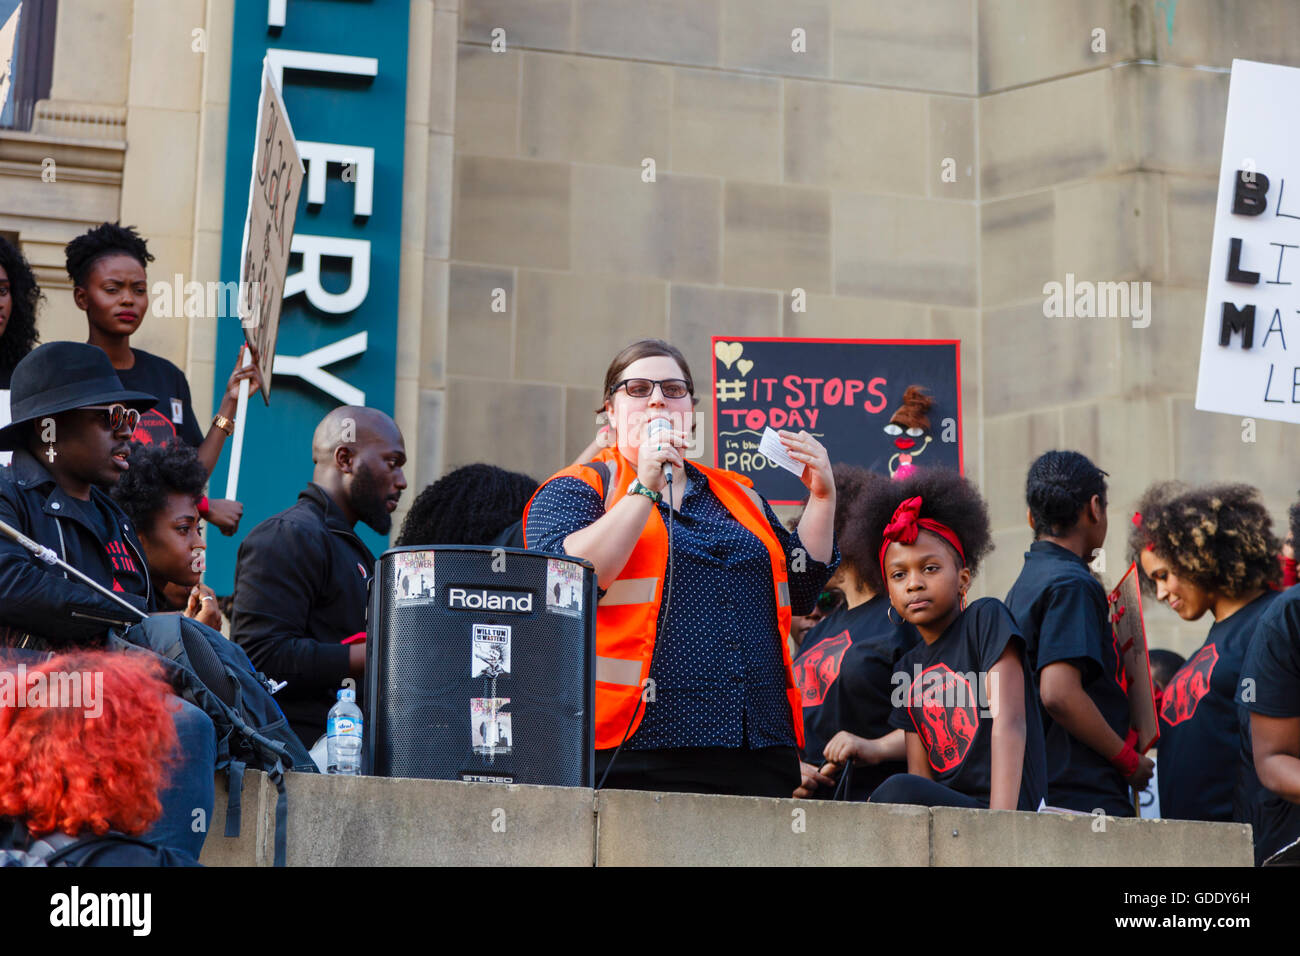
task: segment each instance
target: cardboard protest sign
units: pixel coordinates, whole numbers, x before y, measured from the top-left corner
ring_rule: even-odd
[[[762,453],[759,447],[767,428],[809,432],[826,447],[832,464],[845,462],[894,477],[920,465],[962,470],[960,358],[958,340],[859,340],[713,337],[713,383],[715,431],[714,466],[750,476],[756,489],[773,505],[800,504],[808,494],[800,478]]]
[[[1144,753],[1154,745],[1160,734],[1141,601],[1137,565],[1133,562],[1119,583],[1109,594],[1110,616],[1116,648],[1122,661],[1130,710],[1130,725],[1138,731],[1137,752]]]
[[[1300,97],[1300,69],[1234,59],[1231,76],[1213,236],[1195,407],[1201,410],[1300,423],[1300,132],[1293,124],[1279,120]],[[1292,184],[1292,196],[1284,196],[1287,182]]]
[[[258,107],[257,130],[240,267],[240,315],[247,342],[255,348],[263,382],[262,395],[268,405],[282,300],[298,203],[304,179],[304,168],[281,95],[268,61],[264,60],[261,98]]]

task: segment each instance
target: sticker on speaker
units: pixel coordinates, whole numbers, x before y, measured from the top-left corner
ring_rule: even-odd
[[[546,611],[577,617],[583,614],[583,570],[580,565],[567,561],[555,559],[547,559]]]
[[[510,674],[511,625],[472,624],[472,650],[471,677],[482,676],[492,678]]]
[[[470,700],[471,736],[472,748],[476,754],[490,756],[510,754],[512,747],[511,715],[501,710],[510,703],[510,698],[475,698]]]
[[[430,551],[399,552],[395,557],[394,599],[397,607],[432,604],[435,599],[435,581],[434,564],[435,552]]]

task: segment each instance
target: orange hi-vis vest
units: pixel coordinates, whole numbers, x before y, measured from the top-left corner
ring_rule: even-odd
[[[655,643],[667,563],[668,539],[666,527],[657,508],[651,510],[644,528],[623,569],[598,602],[596,620],[595,749],[615,748],[635,733],[646,708],[636,706],[646,684]],[[779,635],[785,671],[785,686],[798,747],[804,745],[801,694],[794,678],[787,640],[792,615],[784,549],[768,524],[760,499],[747,476],[711,468],[691,462],[707,479],[711,489],[731,515],[762,542],[770,554]],[[616,448],[606,448],[594,459],[610,464],[616,473],[604,497],[608,507],[621,498],[637,473]],[[601,493],[600,478],[586,465],[574,465],[549,478],[576,477]],[[524,509],[524,529],[533,499]],[[628,728],[635,710],[635,722]]]

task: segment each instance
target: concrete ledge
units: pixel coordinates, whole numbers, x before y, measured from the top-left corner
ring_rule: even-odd
[[[264,772],[250,771],[244,776],[241,800],[241,827],[238,839],[224,837],[228,804],[228,779],[224,773],[216,776],[214,807],[200,861],[206,867],[223,867],[271,866],[274,861],[274,843],[266,843],[274,834],[274,815],[277,793]]]
[[[928,864],[929,811],[919,807],[713,795],[606,790],[597,794],[597,866],[732,866],[859,865],[924,866]]]
[[[594,859],[593,792],[587,789],[384,778],[289,774],[288,864],[308,866],[510,865],[591,866]]]
[[[1119,819],[1061,815],[707,795],[489,784],[290,773],[285,776],[289,800],[287,859],[290,866],[520,865],[567,866],[764,866],[768,865],[969,866],[1252,866],[1251,829],[1245,825]],[[241,837],[225,838],[226,780],[218,776],[216,803],[201,861],[207,866],[270,866],[274,858],[276,790],[262,772],[250,772],[244,777]]]
[[[1245,824],[1105,818],[1089,816],[945,808],[932,808],[931,866],[1205,866],[1228,867],[1253,865],[1251,826]]]

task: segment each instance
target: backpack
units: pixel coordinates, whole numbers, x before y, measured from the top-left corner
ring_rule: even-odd
[[[226,771],[230,786],[224,836],[239,837],[241,827],[243,774],[249,766],[265,771],[277,789],[275,866],[285,866],[287,827],[287,796],[283,776],[287,770],[316,773],[316,766],[272,696],[272,683],[253,667],[243,649],[209,627],[181,614],[155,615],[121,633],[110,631],[109,647],[122,650],[151,653],[162,660],[163,668],[178,696],[203,710],[213,721],[216,732],[217,755],[215,771]]]
[[[94,850],[80,863],[68,863],[68,857],[78,850],[94,844],[105,848],[115,845],[139,845],[152,851],[156,849],[153,845],[138,839],[115,833],[98,836],[92,833],[84,836],[74,837],[58,831],[39,837],[31,837],[22,822],[16,821],[6,845],[0,845],[0,868],[11,867],[31,868],[40,867],[66,867],[84,865],[95,855]]]

